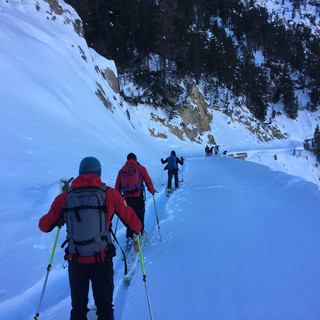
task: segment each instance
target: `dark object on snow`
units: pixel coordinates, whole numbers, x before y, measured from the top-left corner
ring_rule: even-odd
[[[62,191],[66,191],[70,188],[70,184],[72,181],[73,179],[74,181],[74,177],[71,177],[69,180],[65,179],[60,179],[60,181],[62,184]]]

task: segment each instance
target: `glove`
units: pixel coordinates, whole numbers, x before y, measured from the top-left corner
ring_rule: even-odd
[[[161,162],[163,162],[163,158],[161,158]]]
[[[57,221],[56,225],[59,229],[60,228],[64,225],[64,220],[62,217],[59,221]]]

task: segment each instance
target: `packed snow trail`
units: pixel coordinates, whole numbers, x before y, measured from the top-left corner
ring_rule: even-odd
[[[155,196],[163,242],[160,242],[152,197],[148,196],[146,204],[146,229],[148,233],[148,241],[143,251],[149,293],[154,319],[171,319],[180,320],[200,319],[237,320],[320,319],[318,300],[320,293],[320,249],[320,219],[319,215],[320,193],[316,186],[300,178],[288,175],[248,161],[235,160],[225,156],[187,158],[184,168],[184,182],[168,199],[165,195],[165,186],[155,185],[160,192]],[[114,261],[114,288],[115,320],[150,319],[141,269],[139,265],[129,287],[123,283],[123,264],[119,248]],[[70,303],[67,269],[62,268],[62,250],[57,250],[48,282],[40,315],[40,320],[69,319]],[[0,304],[0,313],[7,320],[33,319],[39,300],[45,273],[46,265],[39,265],[35,269],[44,276],[32,287],[21,295]],[[117,236],[121,244],[125,244],[125,228],[119,224]],[[90,293],[90,305],[94,302]],[[48,261],[52,247],[48,252]],[[60,242],[65,238],[61,235]]]
[[[164,242],[156,241],[157,230],[150,234],[152,243],[144,248],[145,265],[151,302],[155,319],[172,319],[179,320],[202,319],[237,320],[316,319],[320,319],[320,307],[318,303],[320,292],[320,251],[318,245],[320,241],[320,218],[319,214],[320,194],[317,186],[302,179],[279,172],[272,171],[266,167],[246,161],[234,160],[227,157],[194,158],[187,160],[184,175],[184,183],[168,200],[160,212],[161,226]],[[127,293],[125,306],[120,319],[149,319],[141,271],[135,274]]]

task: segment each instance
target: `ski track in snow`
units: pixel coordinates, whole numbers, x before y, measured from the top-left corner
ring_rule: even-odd
[[[160,239],[156,217],[153,199],[150,193],[149,194],[147,190],[147,196],[151,197],[146,201],[146,209],[145,228],[148,233],[148,238],[145,246],[156,246],[160,244]],[[119,283],[115,287],[114,294],[115,316],[116,319],[122,319],[122,312],[125,307],[127,291],[131,285],[123,281],[124,270],[123,266],[123,262],[121,261],[120,271],[115,276],[115,283]],[[157,212],[159,221],[160,229],[161,231],[161,224],[165,222],[163,215],[165,206],[167,201],[167,197],[165,195],[165,188],[162,188],[159,192],[155,194],[155,199]],[[140,275],[139,269],[141,269],[140,260],[137,265],[137,270],[134,277],[141,277],[142,282],[142,272]],[[152,233],[147,230],[150,230],[157,228]],[[118,250],[118,255],[121,255],[120,250]],[[116,271],[116,265],[115,268]]]

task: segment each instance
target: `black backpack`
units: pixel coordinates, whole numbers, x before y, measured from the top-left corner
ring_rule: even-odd
[[[95,256],[100,254],[111,242],[111,235],[108,229],[106,217],[107,213],[107,209],[105,199],[106,190],[110,187],[103,185],[98,187],[91,187],[71,188],[68,190],[68,194],[65,205],[62,211],[66,223],[68,235],[68,252],[78,256]]]

